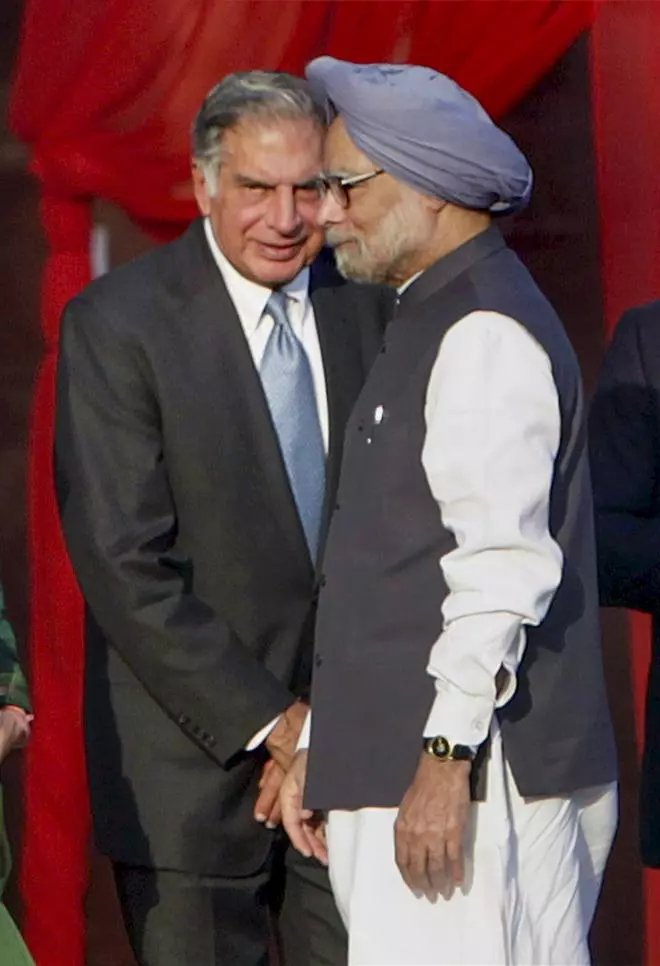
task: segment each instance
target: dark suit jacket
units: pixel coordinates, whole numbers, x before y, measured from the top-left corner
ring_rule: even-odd
[[[604,361],[590,415],[590,452],[595,499],[600,591],[602,605],[635,609],[653,614],[653,656],[648,680],[646,714],[646,732],[640,795],[640,827],[642,854],[645,864],[660,868],[660,301],[626,312],[620,320]]]
[[[87,755],[96,836],[100,849],[121,862],[228,875],[248,874],[265,860],[273,835],[253,822],[252,812],[263,754],[242,751],[252,735],[309,688],[316,579],[258,374],[239,321],[198,221],[185,235],[94,282],[65,309],[58,380],[56,475],[62,522],[69,552],[88,607],[85,712]],[[391,302],[383,290],[344,282],[322,259],[312,269],[311,293],[325,367],[330,418],[325,524],[334,500],[345,422],[379,345]]]

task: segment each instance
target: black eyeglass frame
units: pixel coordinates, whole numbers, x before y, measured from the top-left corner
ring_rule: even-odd
[[[382,168],[373,171],[357,175],[347,176],[320,175],[318,180],[320,190],[323,196],[329,192],[335,200],[343,209],[347,209],[350,204],[350,196],[349,189],[361,184],[365,183],[379,175],[385,172]]]

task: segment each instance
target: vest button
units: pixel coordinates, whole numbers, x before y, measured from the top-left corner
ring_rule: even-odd
[[[323,659],[321,655],[317,654],[316,654],[314,658],[314,664],[316,668],[321,667],[323,663]]]
[[[327,579],[325,575],[323,573],[320,577],[319,582],[320,587],[325,587],[327,583]]]

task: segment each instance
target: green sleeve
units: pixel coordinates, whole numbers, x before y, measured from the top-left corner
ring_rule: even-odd
[[[26,681],[18,662],[15,634],[5,614],[3,590],[0,585],[0,707],[8,705],[15,705],[31,712],[31,710]]]

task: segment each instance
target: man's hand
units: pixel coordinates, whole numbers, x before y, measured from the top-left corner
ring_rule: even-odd
[[[281,811],[279,799],[280,790],[286,773],[277,762],[271,757],[264,766],[259,784],[259,793],[256,803],[254,813],[256,821],[263,823],[271,830],[281,823]]]
[[[404,880],[412,891],[424,894],[433,901],[440,894],[448,894],[453,886],[462,883],[464,875],[464,838],[470,805],[469,779],[471,763],[463,761],[435,761],[429,754],[423,753],[413,782],[403,798],[395,825],[396,861]]]
[[[280,799],[282,822],[293,846],[305,857],[313,856],[327,866],[328,858],[325,837],[325,823],[319,815],[311,810],[303,808],[303,801],[307,764],[307,750],[301,750],[296,755],[292,766],[285,778],[280,793]]]
[[[21,747],[27,743],[30,735],[30,723],[34,717],[19,709],[12,707],[0,708],[0,764],[13,748]]]
[[[265,741],[266,747],[271,756],[281,767],[286,772],[291,766],[296,750],[297,744],[309,707],[308,705],[302,702],[296,702],[283,712],[277,724]]]

